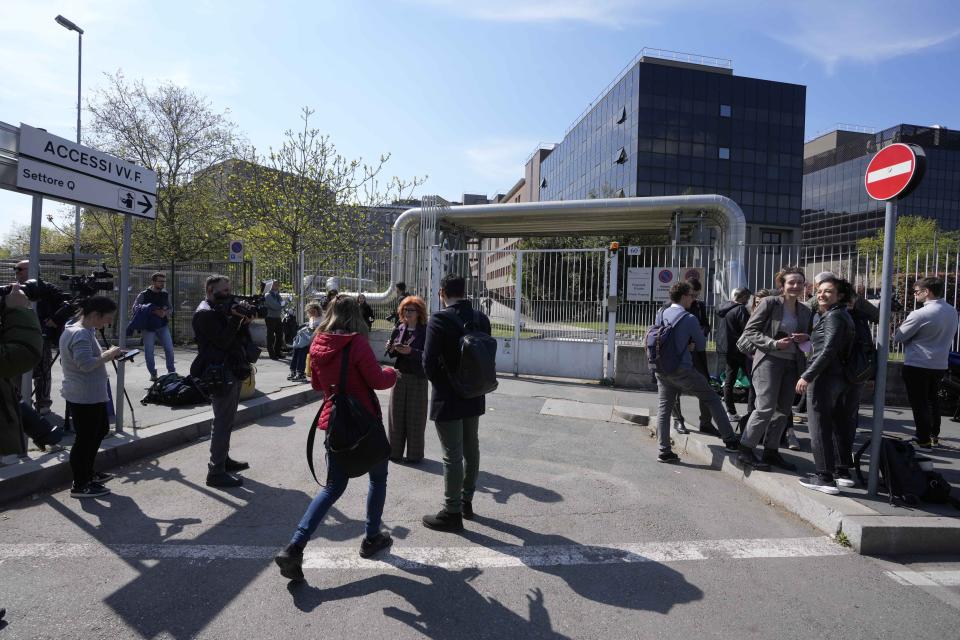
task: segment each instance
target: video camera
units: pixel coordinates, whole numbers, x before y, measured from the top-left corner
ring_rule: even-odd
[[[44,294],[44,285],[42,281],[38,279],[30,279],[20,284],[19,286],[29,300],[34,301],[38,300]],[[0,297],[4,297],[12,292],[12,285],[5,285],[0,288]]]
[[[240,295],[234,295],[231,300],[227,304],[228,311],[234,311],[248,318],[262,318],[266,317],[266,308],[264,304],[264,295],[252,295],[248,296]]]
[[[113,274],[105,269],[101,271],[93,271],[89,274],[60,274],[60,280],[70,283],[68,285],[72,300],[77,300],[90,297],[102,291],[111,291],[114,289]]]

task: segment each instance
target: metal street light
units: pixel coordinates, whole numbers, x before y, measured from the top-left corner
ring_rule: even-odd
[[[61,15],[57,15],[55,21],[62,26],[67,29],[78,33],[78,51],[77,102],[77,120],[76,129],[77,143],[80,144],[81,140],[81,96],[82,42],[82,37],[84,30],[68,19]],[[76,259],[80,249],[80,233],[81,229],[80,208],[78,204],[75,208],[74,258],[73,263],[75,273]]]

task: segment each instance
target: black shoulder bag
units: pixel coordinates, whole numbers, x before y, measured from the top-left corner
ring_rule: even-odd
[[[318,421],[327,402],[334,403],[329,418],[324,444],[328,457],[349,477],[360,477],[389,457],[390,447],[381,417],[370,413],[367,409],[346,391],[350,344],[343,349],[339,382],[330,398],[324,400],[309,429],[306,455],[313,479],[319,484],[314,468],[313,451]],[[375,393],[370,389],[370,393],[376,403]]]

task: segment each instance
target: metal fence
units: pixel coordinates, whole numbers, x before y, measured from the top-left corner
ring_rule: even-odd
[[[192,342],[194,338],[191,323],[192,314],[197,305],[205,298],[205,279],[212,274],[223,274],[231,278],[234,292],[244,294],[252,292],[252,269],[250,263],[233,263],[222,261],[199,261],[178,263],[137,265],[130,268],[129,299],[131,306],[138,293],[150,286],[152,274],[160,270],[167,275],[167,290],[170,295],[173,312],[170,318],[171,333],[175,342],[182,343]],[[75,270],[71,262],[59,260],[41,260],[39,274],[42,279],[63,289],[65,293],[70,293],[69,282],[60,277],[73,274],[89,275],[94,271],[108,271],[114,275],[113,279],[103,278],[101,282],[112,282],[112,290],[99,292],[119,303],[119,269],[115,266],[98,262],[78,261]],[[0,273],[9,273],[13,281],[13,267],[19,260],[0,260]],[[105,329],[109,338],[116,339],[119,334],[119,327],[112,326]]]

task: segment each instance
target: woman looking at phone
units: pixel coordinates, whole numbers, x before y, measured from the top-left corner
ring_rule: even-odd
[[[396,358],[398,380],[391,393],[389,417],[389,438],[391,446],[391,461],[401,462],[406,447],[406,462],[414,464],[421,462],[424,455],[424,434],[427,420],[428,382],[423,368],[422,357],[426,334],[427,312],[424,300],[417,296],[408,296],[401,301],[397,312],[401,322],[393,331],[387,347],[387,354]]]
[[[752,381],[756,395],[755,408],[748,421],[741,439],[738,461],[744,466],[766,471],[771,465],[792,471],[797,467],[784,459],[779,452],[781,437],[790,417],[797,381],[805,366],[805,350],[809,350],[810,331],[812,314],[810,308],[798,301],[804,290],[805,276],[798,267],[786,267],[775,276],[775,284],[782,289],[782,295],[764,297],[747,322],[743,336],[756,350],[753,356]],[[753,450],[763,438],[765,451],[759,460]]]

